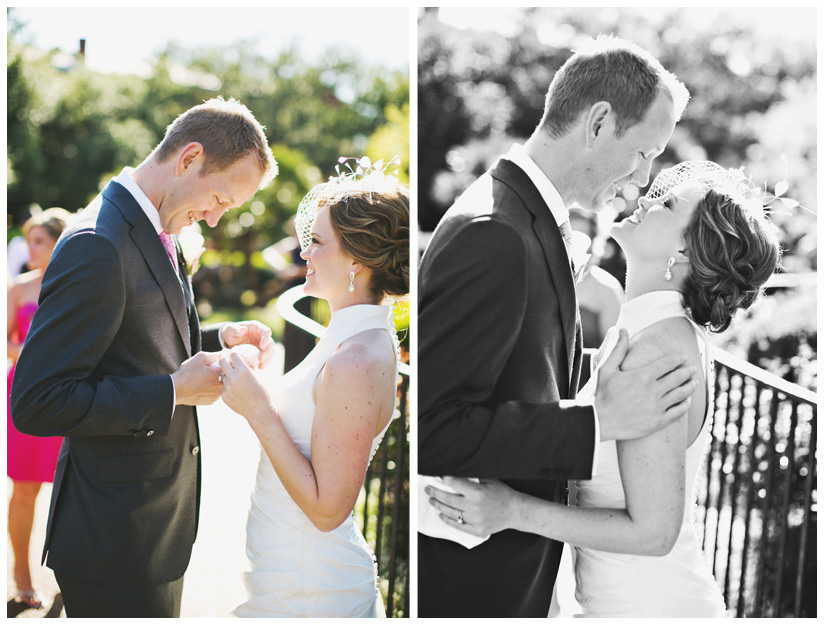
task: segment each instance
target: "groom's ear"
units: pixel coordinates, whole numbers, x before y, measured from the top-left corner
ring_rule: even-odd
[[[587,111],[585,121],[586,143],[589,148],[598,137],[606,132],[606,127],[609,123],[609,116],[612,111],[612,107],[609,102],[601,101],[593,104]]]
[[[186,171],[193,167],[197,163],[203,161],[204,149],[202,144],[198,142],[190,142],[180,151],[176,164],[176,175],[180,176]]]

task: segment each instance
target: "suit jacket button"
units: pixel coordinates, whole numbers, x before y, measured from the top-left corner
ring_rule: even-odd
[[[197,456],[199,453],[199,446],[195,445],[191,450],[191,452],[192,456]]]
[[[137,436],[137,432],[139,431],[133,430],[129,430],[128,433],[131,436]]]

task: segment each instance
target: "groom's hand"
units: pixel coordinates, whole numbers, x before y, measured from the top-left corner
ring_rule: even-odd
[[[224,345],[228,348],[243,344],[253,345],[261,351],[258,357],[258,368],[261,369],[267,366],[275,354],[275,345],[271,337],[271,329],[257,321],[243,321],[236,323],[226,323],[222,326],[221,335]]]
[[[213,353],[199,352],[188,360],[184,361],[178,370],[172,374],[176,397],[176,404],[195,406],[196,405],[209,405],[215,402],[220,397],[223,387],[219,378],[221,371],[217,363],[221,353]]]
[[[616,347],[599,370],[595,404],[599,416],[600,440],[626,440],[640,438],[658,430],[687,413],[690,407],[691,396],[696,387],[695,368],[687,365],[685,356],[681,354],[669,354],[636,369],[623,370],[619,369],[629,350],[629,342],[627,331],[623,329]]]

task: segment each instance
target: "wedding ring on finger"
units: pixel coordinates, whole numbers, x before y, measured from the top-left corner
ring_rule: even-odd
[[[463,518],[463,512],[460,510],[458,510],[458,515],[457,520],[456,520],[458,524],[464,524],[465,522]]]
[[[222,373],[219,376],[219,381],[222,385],[226,374]]]

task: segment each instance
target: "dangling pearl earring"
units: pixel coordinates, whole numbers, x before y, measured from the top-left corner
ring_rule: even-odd
[[[354,283],[355,272],[351,270],[350,273],[350,283],[348,289],[350,293],[354,292],[355,288]]]
[[[672,278],[672,274],[671,269],[673,265],[675,262],[675,257],[671,256],[668,261],[667,266],[667,268],[664,276],[665,280],[670,281]]]

